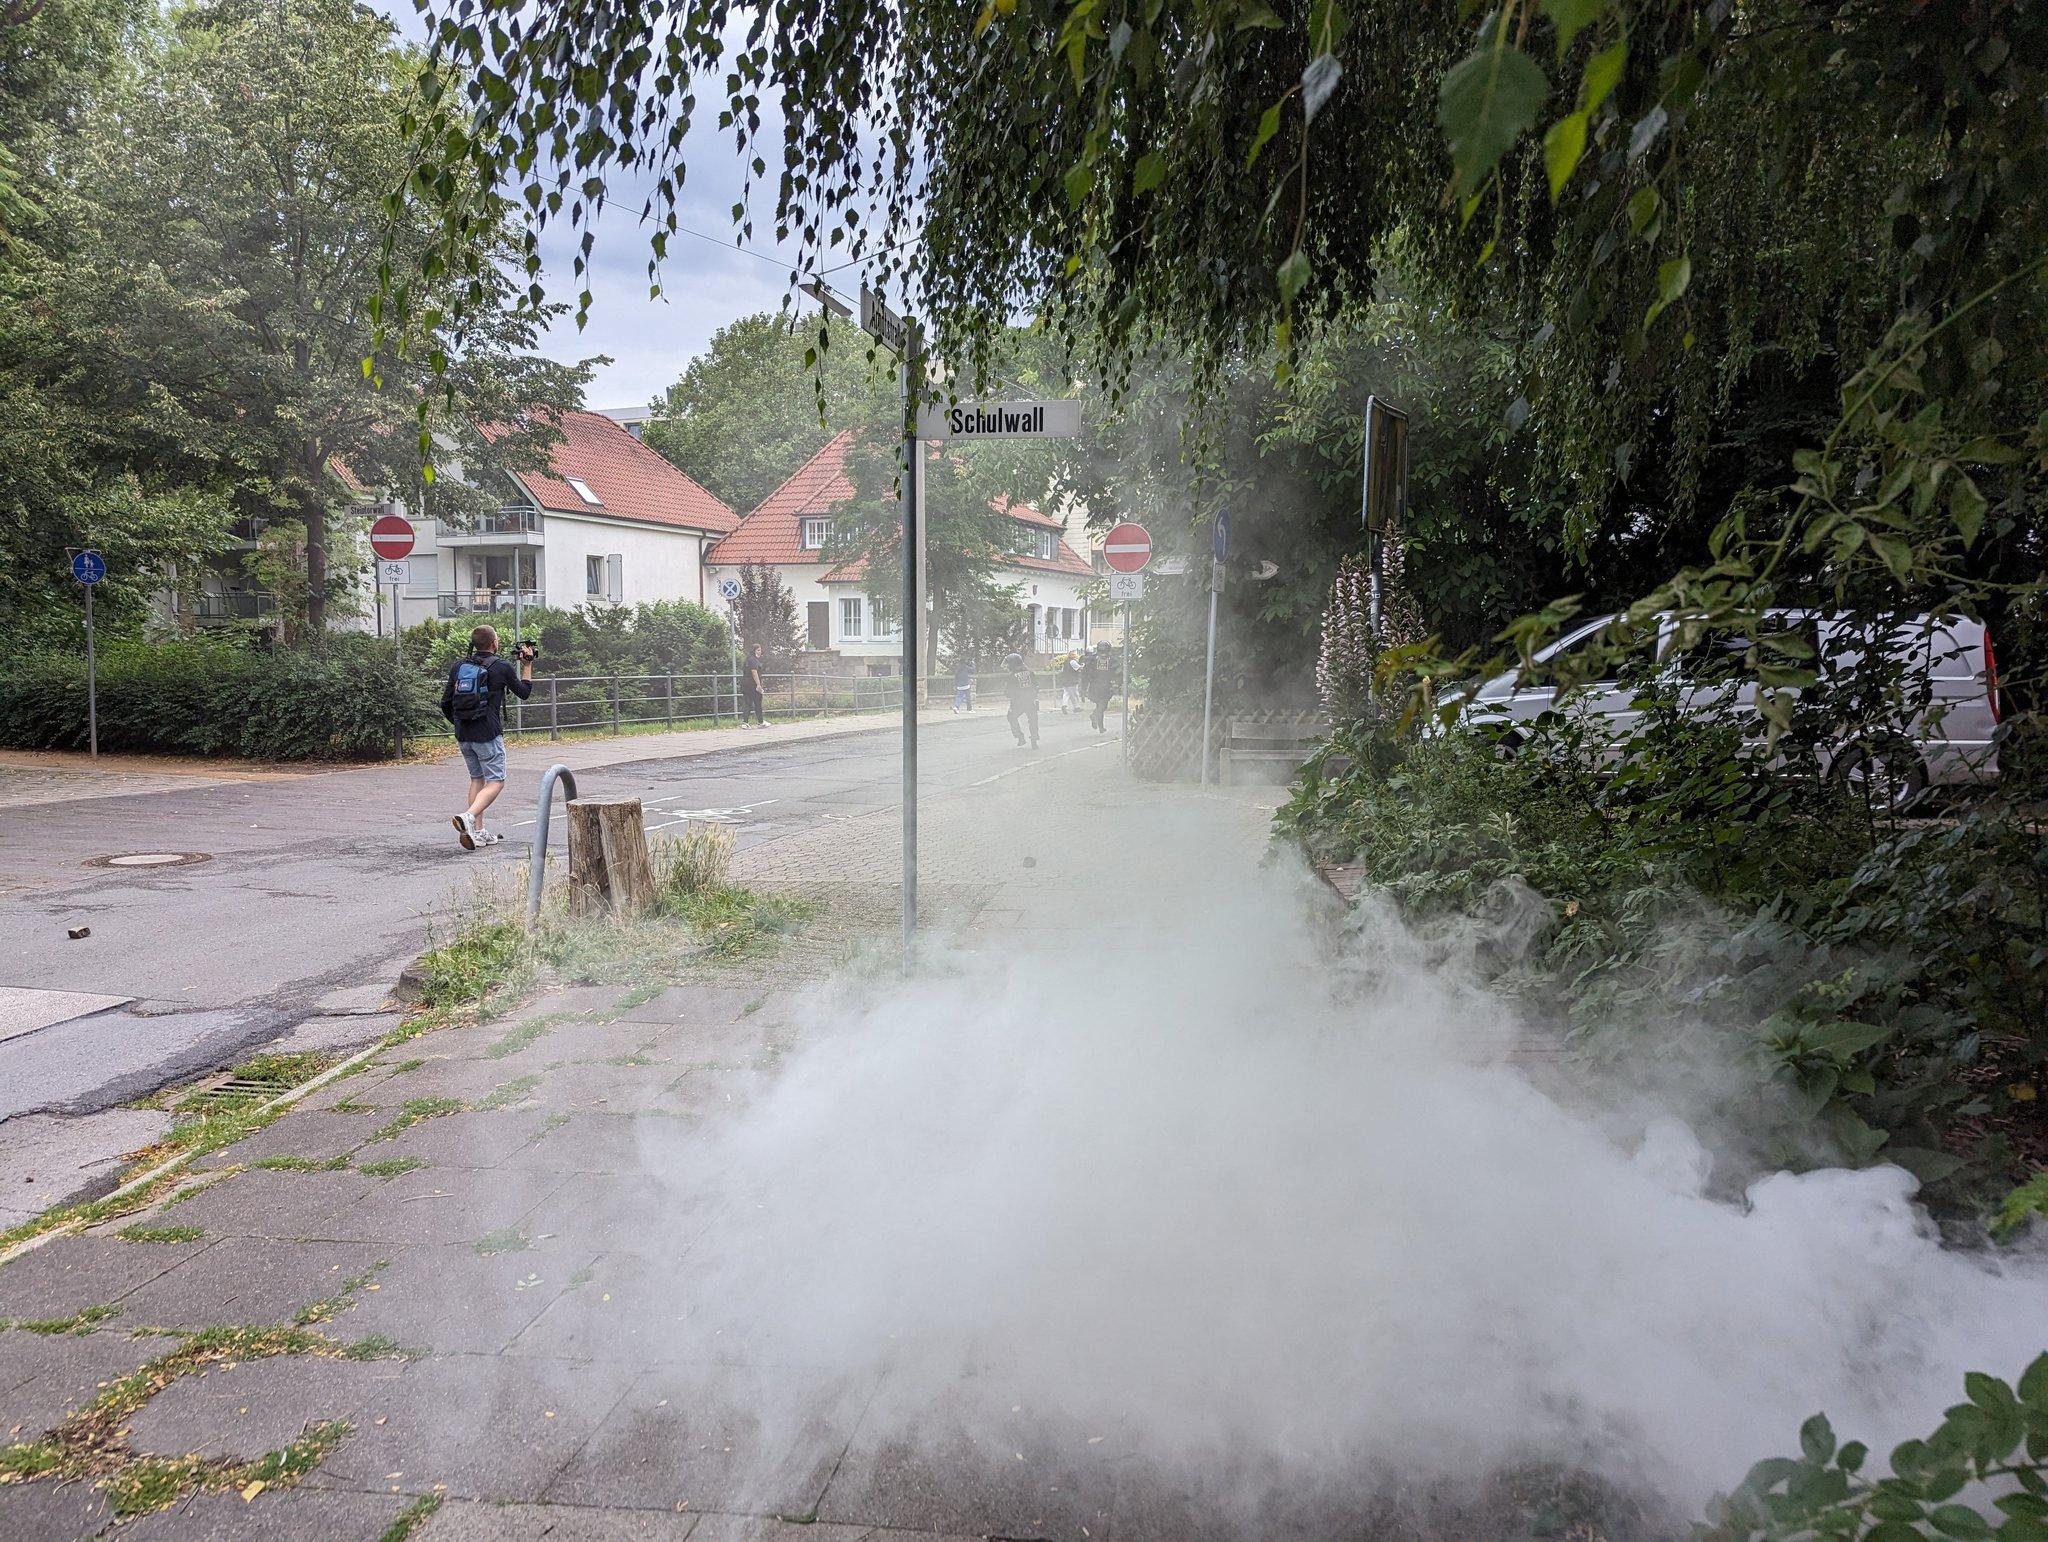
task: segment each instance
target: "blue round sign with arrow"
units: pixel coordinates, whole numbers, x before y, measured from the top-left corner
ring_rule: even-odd
[[[107,574],[107,565],[102,555],[95,550],[85,549],[72,554],[70,566],[71,575],[78,582],[85,585],[95,585],[104,580]]]
[[[1218,563],[1227,559],[1230,531],[1230,517],[1227,509],[1217,512],[1212,531],[1213,556]]]

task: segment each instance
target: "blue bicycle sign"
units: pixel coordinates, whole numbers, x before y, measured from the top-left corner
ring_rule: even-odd
[[[102,582],[107,575],[107,565],[102,555],[95,550],[86,549],[74,553],[71,558],[70,571],[75,581],[88,586]]]

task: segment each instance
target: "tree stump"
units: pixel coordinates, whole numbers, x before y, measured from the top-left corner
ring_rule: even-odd
[[[654,879],[646,843],[642,807],[640,800],[600,801],[578,799],[568,803],[569,905],[571,915],[636,914],[648,908],[654,897]]]

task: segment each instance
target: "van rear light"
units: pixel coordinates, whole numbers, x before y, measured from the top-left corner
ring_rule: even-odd
[[[1983,628],[1983,669],[1989,707],[1994,725],[2002,723],[2002,716],[1995,650],[1992,633],[1988,625]]]

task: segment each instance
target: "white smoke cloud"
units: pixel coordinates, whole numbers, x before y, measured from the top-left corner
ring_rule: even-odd
[[[1933,1427],[1973,1367],[2012,1378],[2048,1338],[2048,1274],[2038,1253],[2001,1263],[1944,1250],[1897,1168],[1768,1175],[1731,1201],[1679,1108],[1656,1108],[1638,1075],[1615,1100],[1580,1079],[1547,1096],[1507,1053],[1518,1027],[1441,935],[1425,940],[1368,908],[1339,936],[1316,922],[1303,876],[1280,869],[1125,920],[1116,949],[1003,947],[953,954],[920,980],[818,996],[801,1045],[701,1161],[701,1171],[744,1175],[752,1197],[697,1244],[689,1269],[722,1355],[879,1374],[890,1389],[869,1418],[901,1418],[906,1439],[976,1423],[984,1406],[1028,1409],[1081,1429],[1115,1429],[1128,1450],[1250,1517],[1284,1486],[1363,1492],[1473,1477],[1529,1460],[1573,1463],[1686,1516],[1760,1457],[1793,1449],[1798,1422],[1818,1408],[1878,1450]],[[1640,1024],[1647,1057],[1664,1025]]]

